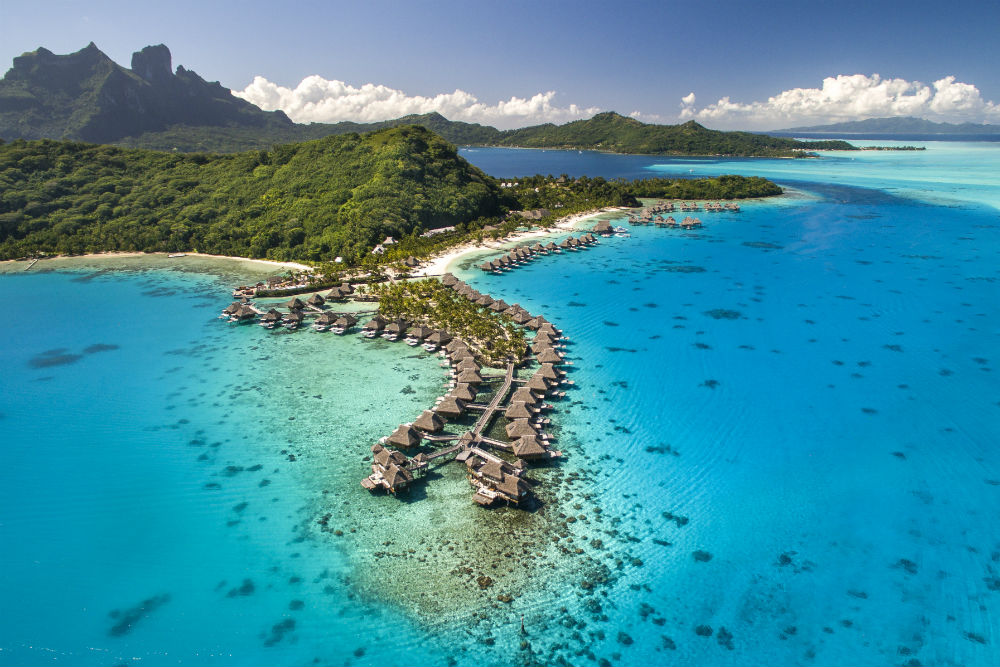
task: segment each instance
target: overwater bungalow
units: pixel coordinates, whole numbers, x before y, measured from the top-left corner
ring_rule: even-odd
[[[450,395],[457,399],[467,402],[472,402],[475,400],[477,392],[473,385],[465,383],[458,383],[455,388],[451,390]]]
[[[522,387],[514,391],[510,399],[510,403],[522,402],[531,407],[536,407],[540,402],[540,398],[528,388]]]
[[[489,295],[483,294],[476,300],[476,304],[483,307],[489,307],[495,301]]]
[[[536,330],[540,327],[543,322],[540,317],[534,317],[524,324],[528,329]]]
[[[412,466],[410,460],[400,452],[387,449],[378,444],[372,447],[373,455],[372,474],[368,477],[361,481],[362,486],[370,491],[381,487],[392,493],[405,488],[413,481],[413,473],[408,469]]]
[[[304,315],[301,310],[293,310],[284,315],[282,319],[284,328],[292,330],[297,329],[302,323],[304,319]]]
[[[543,363],[536,373],[542,377],[551,380],[559,380],[566,374],[556,368],[552,363]]]
[[[605,235],[611,235],[613,232],[612,226],[611,226],[609,221],[605,220],[601,220],[596,223],[592,229],[594,233]]]
[[[341,294],[345,296],[352,295],[355,291],[352,285],[347,282],[343,282],[339,287]]]
[[[449,343],[452,339],[451,335],[445,331],[437,330],[427,337],[423,345],[424,349],[430,352],[436,351],[439,346]]]
[[[407,448],[418,446],[423,435],[410,424],[401,424],[387,439],[388,443],[398,447]]]
[[[322,307],[327,301],[318,293],[313,295],[306,301],[307,305],[318,308]]]
[[[501,313],[505,311],[510,307],[507,303],[501,299],[496,301],[487,308],[494,312]]]
[[[329,311],[327,311],[318,316],[313,323],[312,328],[318,331],[326,331],[333,325],[337,318],[337,314]]]
[[[407,332],[406,343],[411,346],[415,346],[420,344],[424,340],[434,333],[434,330],[428,327],[422,325],[418,325],[410,328]]]
[[[380,316],[376,315],[362,327],[362,335],[367,338],[375,338],[386,327],[386,320]]]
[[[539,334],[546,333],[551,334],[552,336],[557,338],[561,336],[561,332],[555,328],[551,322],[545,322],[540,326],[538,330]]]
[[[537,435],[537,429],[533,426],[531,424],[528,419],[515,419],[506,425],[505,430],[508,437],[511,438],[521,437],[527,435]]]
[[[445,396],[443,400],[435,406],[434,411],[438,414],[448,418],[456,418],[462,415],[466,408],[466,402],[452,396]]]
[[[220,319],[229,319],[235,312],[237,308],[241,305],[239,301],[235,301],[229,305],[222,310],[219,316]]]
[[[562,357],[556,352],[554,348],[547,348],[537,355],[537,358],[540,363],[553,363],[551,364],[563,363]]]
[[[479,372],[471,369],[466,369],[458,373],[456,380],[459,383],[480,384],[483,380]]]
[[[560,248],[553,242],[549,242],[545,247],[545,249],[549,252],[560,252]]]
[[[442,275],[440,280],[443,285],[447,287],[452,287],[459,280],[452,273],[446,273]]]
[[[394,341],[398,340],[400,336],[404,334],[409,327],[409,323],[407,321],[400,318],[388,323],[384,328],[382,335],[383,338],[390,341]]]
[[[533,391],[543,394],[549,391],[550,387],[549,381],[543,376],[536,372],[524,386]]]
[[[560,249],[569,250],[573,248],[573,245],[571,244],[569,239],[566,239],[560,243],[559,246]]]
[[[537,243],[531,247],[532,252],[536,254],[547,254],[547,252],[543,246],[539,243]]]
[[[456,370],[460,372],[467,370],[473,370],[478,372],[481,368],[478,362],[473,357],[464,357],[456,365]]]
[[[260,318],[259,325],[268,329],[273,329],[274,327],[279,325],[282,319],[282,314],[274,308],[272,308]]]
[[[422,413],[412,425],[426,433],[438,433],[443,429],[445,421],[439,415],[430,410],[424,410]]]
[[[467,348],[467,344],[460,338],[454,338],[449,341],[445,342],[444,347],[445,351],[449,354],[457,349],[462,348]]]
[[[543,336],[538,336],[532,343],[530,347],[533,354],[537,355],[543,352],[544,350],[554,348],[556,344],[553,339]]]
[[[527,435],[516,438],[512,442],[512,448],[514,455],[521,459],[528,460],[533,460],[551,458],[553,453],[549,451],[539,439],[537,435]]]
[[[286,308],[293,311],[296,310],[300,310],[304,309],[306,304],[300,299],[297,297],[293,297],[292,299],[282,305]]]
[[[670,216],[666,219],[665,223],[667,227],[676,227],[677,225],[677,221],[672,217],[674,216]]]
[[[518,476],[519,469],[506,463],[493,460],[484,461],[476,457],[471,457],[467,462],[470,484],[477,490],[472,499],[478,504],[486,506],[494,504],[498,499],[517,504],[524,501],[528,495],[528,488],[524,481]]]
[[[518,419],[530,419],[535,417],[535,413],[531,410],[525,402],[521,401],[511,402],[505,410],[504,415],[506,418],[511,420]]]
[[[229,317],[230,322],[245,323],[253,321],[256,317],[258,313],[252,306],[245,303],[240,303],[233,311]]]
[[[519,311],[512,316],[512,320],[519,325],[524,325],[532,319],[530,315],[526,312],[522,310],[523,311]]]
[[[349,329],[357,324],[357,318],[351,314],[343,314],[335,320],[330,329],[332,332],[338,335],[342,335]]]
[[[479,265],[479,268],[485,272],[491,272],[494,270],[493,265],[491,261],[487,261]]]

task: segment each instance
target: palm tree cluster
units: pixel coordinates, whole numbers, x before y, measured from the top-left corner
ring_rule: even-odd
[[[461,338],[472,348],[477,351],[487,365],[500,366],[509,361],[520,362],[526,356],[527,344],[523,330],[516,325],[510,317],[493,312],[472,302],[434,278],[408,282],[384,283],[370,286],[370,293],[379,299],[379,311],[384,317],[405,319],[415,324],[422,324],[450,332],[453,336]]]

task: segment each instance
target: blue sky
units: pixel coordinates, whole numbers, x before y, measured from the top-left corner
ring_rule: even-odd
[[[371,119],[372,114],[439,108],[448,115],[505,126],[585,116],[598,109],[637,114],[640,119],[672,122],[691,116],[710,126],[782,126],[806,108],[819,119],[814,101],[828,100],[831,120],[846,115],[890,115],[879,111],[909,112],[938,119],[1000,122],[1000,110],[989,102],[1000,100],[999,2],[711,2],[381,2],[231,2],[207,0],[164,3],[0,0],[0,62],[42,45],[57,53],[73,52],[93,40],[106,54],[127,67],[132,51],[159,42],[170,47],[175,62],[244,94],[263,106],[284,108],[297,120]],[[835,81],[834,87],[822,92],[824,78],[862,74],[866,78]],[[798,87],[807,90],[768,106],[767,99]],[[311,74],[319,77],[297,92],[300,82]],[[680,99],[692,93],[695,101],[683,107]]]

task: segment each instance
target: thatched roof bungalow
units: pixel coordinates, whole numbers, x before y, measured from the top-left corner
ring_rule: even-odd
[[[293,298],[284,304],[282,305],[286,308],[290,310],[300,310],[305,308],[305,304],[302,300],[297,297],[293,297]]]
[[[537,354],[537,358],[540,363],[550,363],[555,364],[562,363],[563,361],[562,357],[556,352],[554,348],[547,348]]]
[[[475,400],[477,392],[475,388],[471,385],[466,383],[458,383],[455,388],[451,390],[450,395],[457,399],[467,402],[471,402]]]
[[[512,447],[514,455],[521,459],[529,460],[549,457],[550,453],[536,435],[524,435],[513,440]]]
[[[446,396],[434,409],[436,413],[448,418],[456,418],[462,415],[466,408],[465,402],[452,396]]]
[[[525,402],[520,401],[516,402],[511,402],[505,410],[504,415],[507,419],[513,420],[516,419],[529,419],[535,416],[531,409],[530,410]]]
[[[409,448],[419,444],[422,436],[421,433],[410,424],[401,424],[388,438],[387,443],[404,448]]]
[[[324,305],[327,301],[318,293],[311,296],[306,302],[309,305],[318,308]]]
[[[436,433],[442,431],[445,421],[438,415],[430,410],[424,410],[413,424],[413,426],[427,433]]]

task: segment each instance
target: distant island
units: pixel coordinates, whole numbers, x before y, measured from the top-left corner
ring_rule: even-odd
[[[863,134],[872,134],[885,135],[889,134],[910,135],[1000,135],[1000,125],[965,123],[958,124],[943,122],[936,122],[914,117],[886,117],[814,126],[805,126],[773,131],[773,135],[799,135],[807,133],[856,135]]]
[[[169,49],[165,45],[148,46],[133,54],[130,68],[119,66],[92,43],[73,54],[57,55],[43,48],[18,56],[0,83],[0,139],[63,139],[183,152],[238,152],[338,135],[420,124],[457,145],[585,149],[624,153],[693,156],[799,157],[821,149],[851,150],[856,147],[844,141],[805,142],[763,134],[710,130],[693,121],[678,125],[646,124],[610,111],[562,125],[546,124],[512,130],[448,120],[435,112],[373,123],[295,124],[281,111],[267,112],[233,95],[217,82],[208,82],[180,65],[173,71]]]
[[[0,260],[44,254],[78,254],[109,251],[180,252],[196,250],[204,253],[319,264],[339,259],[343,266],[378,264],[431,253],[451,244],[504,235],[524,225],[549,226],[559,217],[611,206],[639,206],[638,197],[682,199],[731,199],[780,195],[782,189],[764,178],[735,176],[693,179],[606,180],[602,178],[533,176],[498,181],[462,159],[452,144],[421,126],[403,126],[360,135],[353,133],[236,154],[184,154],[52,140],[0,142]],[[384,246],[382,255],[371,253],[378,246]]]

